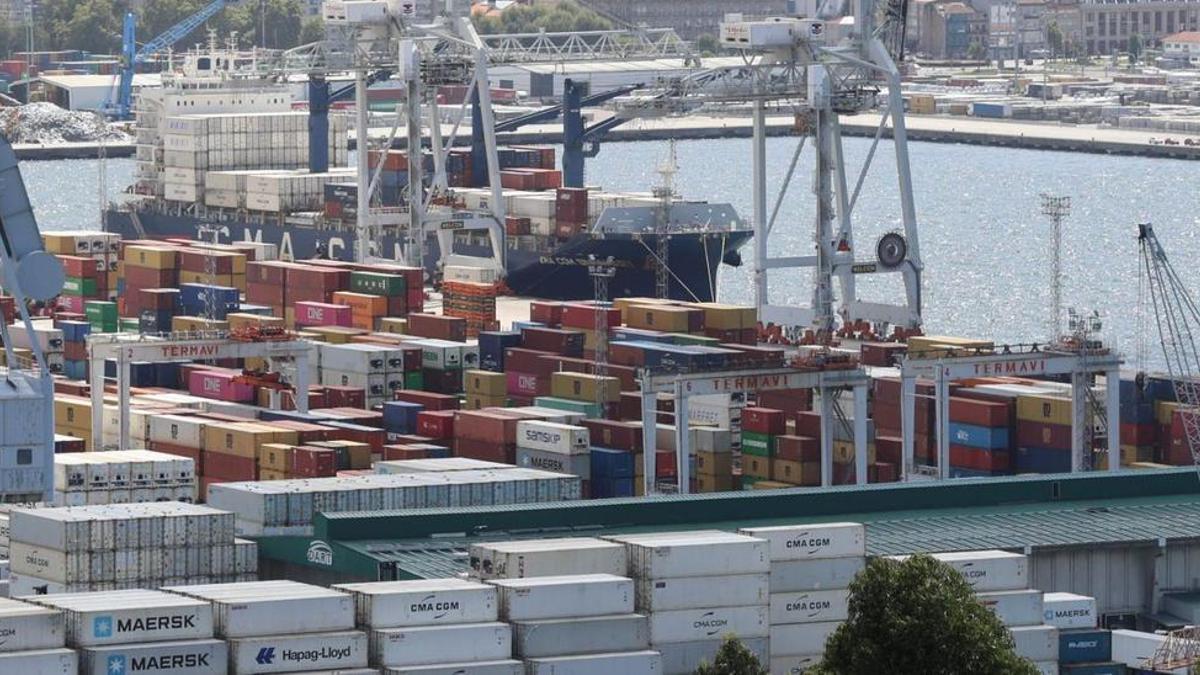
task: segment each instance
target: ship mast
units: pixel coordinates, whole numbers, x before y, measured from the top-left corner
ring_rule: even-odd
[[[669,255],[671,212],[676,194],[674,188],[675,178],[679,170],[675,139],[670,139],[667,156],[657,169],[661,179],[660,184],[653,189],[653,195],[660,200],[656,216],[656,298],[669,298],[669,280],[670,276]]]

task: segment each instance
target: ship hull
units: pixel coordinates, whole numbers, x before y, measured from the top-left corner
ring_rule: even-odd
[[[506,263],[508,287],[517,295],[557,300],[593,299],[595,290],[587,265],[590,259],[612,259],[617,272],[609,282],[609,297],[656,296],[659,246],[656,233],[617,233],[601,235],[578,234],[545,250],[508,249]],[[279,223],[257,223],[229,220],[218,222],[189,215],[139,211],[138,218],[146,237],[158,239],[172,237],[196,239],[201,225],[215,226],[222,242],[253,241],[277,244],[284,259],[303,260],[317,258],[353,260],[357,233],[348,229],[323,229]],[[723,261],[739,261],[738,251],[753,235],[746,230],[670,233],[668,237],[668,298],[704,302],[717,299],[717,271]],[[131,239],[142,236],[128,212],[111,209],[106,215],[106,229]],[[400,259],[397,237],[385,236],[373,250],[392,254],[383,256]],[[430,273],[439,257],[435,240],[428,241],[425,259]],[[488,255],[488,248],[465,245],[456,247],[454,252],[463,255]]]

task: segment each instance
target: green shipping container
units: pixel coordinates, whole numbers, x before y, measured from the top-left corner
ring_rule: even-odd
[[[771,435],[753,432],[742,431],[742,453],[745,454],[767,457],[773,457],[775,446],[775,437]]]
[[[717,347],[721,344],[721,340],[701,335],[694,335],[682,333],[671,333],[669,335],[673,343],[677,345],[690,346],[694,346]]]
[[[95,331],[110,333],[117,332],[119,325],[117,308],[116,303],[108,301],[86,301],[85,306],[85,315]]]
[[[534,403],[535,406],[548,408],[581,414],[591,418],[598,418],[603,417],[603,408],[598,404],[548,396],[536,397]]]
[[[352,272],[350,279],[351,291],[360,293],[396,297],[406,295],[406,282],[403,276],[390,274],[366,272]]]
[[[419,371],[415,371],[413,372],[406,372],[404,375],[404,388],[408,390],[423,390],[424,386],[423,373]]]
[[[140,332],[140,321],[136,318],[130,318],[124,317],[119,319],[119,332],[129,332],[136,333]]]
[[[92,278],[66,277],[63,286],[63,294],[68,295],[88,297],[94,297],[97,292],[96,279]]]

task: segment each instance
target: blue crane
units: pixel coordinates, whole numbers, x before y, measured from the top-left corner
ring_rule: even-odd
[[[313,173],[325,173],[329,166],[328,143],[328,115],[331,103],[354,95],[356,85],[352,83],[332,91],[324,75],[317,73],[310,73],[308,85],[309,111],[308,127],[309,137],[309,171]],[[392,74],[390,70],[378,70],[367,75],[366,82],[367,86],[389,79]],[[364,143],[359,146],[365,149]]]
[[[108,111],[110,115],[119,119],[129,119],[132,111],[132,83],[136,66],[155,54],[165,50],[186,36],[226,6],[228,0],[215,0],[194,14],[182,20],[138,49],[135,37],[136,18],[133,12],[128,12],[124,19],[122,51],[118,76],[117,99],[114,105]]]

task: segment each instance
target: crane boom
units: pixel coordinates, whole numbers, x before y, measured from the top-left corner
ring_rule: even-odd
[[[1177,402],[1181,405],[1180,414],[1189,449],[1195,462],[1200,466],[1200,381],[1200,346],[1197,342],[1197,333],[1200,329],[1200,309],[1169,260],[1151,225],[1142,223],[1138,228],[1144,279],[1148,285],[1154,317]]]

